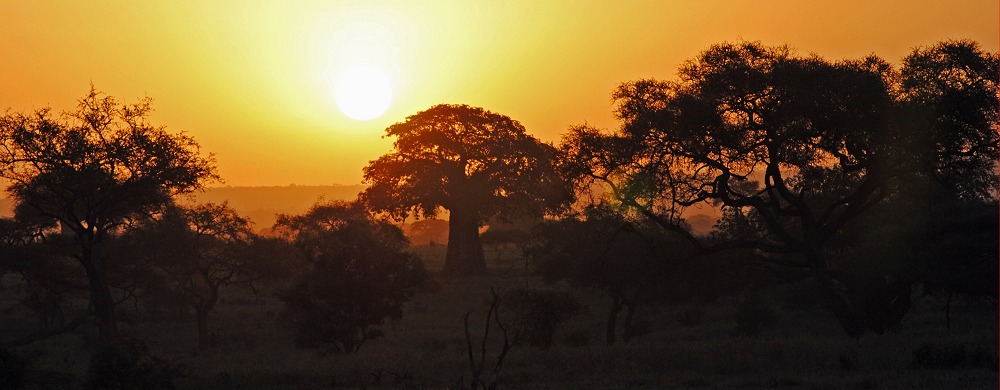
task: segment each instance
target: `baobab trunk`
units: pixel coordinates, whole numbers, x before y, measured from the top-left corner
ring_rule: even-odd
[[[469,275],[486,273],[485,258],[479,235],[479,222],[474,213],[469,213],[457,209],[450,210],[449,225],[449,233],[448,246],[443,273],[451,275]]]

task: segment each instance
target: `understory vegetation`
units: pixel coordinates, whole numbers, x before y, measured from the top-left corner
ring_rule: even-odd
[[[152,316],[145,307],[127,311],[130,321],[124,332],[137,335],[145,350],[130,363],[147,373],[140,383],[155,383],[156,375],[172,374],[176,388],[193,389],[381,388],[461,388],[471,379],[462,319],[468,312],[477,359],[485,316],[491,302],[490,285],[500,294],[500,316],[503,321],[515,321],[518,308],[511,296],[519,291],[554,292],[579,304],[579,309],[554,329],[550,346],[533,346],[524,341],[511,349],[500,372],[499,384],[505,388],[784,388],[788,389],[993,388],[997,387],[997,315],[995,302],[953,296],[949,307],[947,294],[919,294],[899,333],[847,338],[831,315],[808,298],[809,286],[787,285],[736,296],[638,308],[637,320],[649,325],[629,342],[605,346],[603,329],[610,297],[595,290],[572,289],[563,284],[549,285],[539,278],[518,276],[524,263],[518,251],[502,248],[500,253],[488,252],[493,275],[461,279],[434,278],[437,287],[418,291],[403,309],[402,320],[386,322],[384,337],[367,344],[355,354],[324,354],[294,347],[294,331],[280,321],[282,305],[274,293],[237,290],[222,298],[211,318],[213,347],[199,352],[194,323],[188,319]],[[93,341],[86,331],[51,338],[17,350],[17,358],[3,357],[3,372],[17,372],[31,388],[79,388],[92,379],[92,362],[85,345]],[[426,258],[433,274],[443,267],[444,246],[411,248]],[[487,365],[492,365],[502,345],[502,335],[494,330],[486,347]],[[15,330],[24,325],[7,317],[2,328]],[[15,281],[5,277],[4,289],[12,289]],[[20,308],[17,316],[30,316]]]

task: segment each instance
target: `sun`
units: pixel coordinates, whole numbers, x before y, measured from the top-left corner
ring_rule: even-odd
[[[374,67],[365,65],[360,65],[347,68],[340,72],[335,82],[334,93],[336,104],[345,115],[356,120],[368,120],[376,118],[384,113],[392,101],[393,91],[389,80],[382,71]]]

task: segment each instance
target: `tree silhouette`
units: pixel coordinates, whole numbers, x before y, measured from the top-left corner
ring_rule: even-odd
[[[415,245],[429,245],[439,243],[447,242],[448,226],[448,222],[440,219],[420,219],[404,227],[405,232],[411,243]]]
[[[563,279],[575,287],[599,290],[610,299],[605,325],[605,341],[607,345],[615,344],[618,336],[618,323],[622,324],[622,340],[627,343],[634,335],[635,314],[638,307],[662,300],[669,295],[677,295],[675,289],[686,284],[673,277],[682,266],[685,270],[684,278],[691,278],[693,273],[689,264],[681,262],[692,249],[690,245],[674,237],[665,237],[643,220],[630,221],[603,204],[585,208],[582,213],[541,224],[534,232],[538,239],[527,251],[537,264],[537,271],[549,284]],[[624,309],[624,321],[619,320]],[[692,294],[685,294],[686,299]]]
[[[561,179],[554,164],[555,149],[526,134],[522,125],[506,116],[468,105],[436,105],[387,128],[387,136],[396,137],[394,152],[382,156],[364,168],[365,181],[372,185],[361,195],[373,210],[388,212],[400,220],[411,214],[423,217],[434,217],[441,207],[449,211],[449,239],[444,272],[450,274],[473,274],[486,272],[485,261],[478,230],[489,218],[528,214],[541,214],[566,203],[571,192]]]
[[[119,255],[130,257],[141,264],[159,271],[171,296],[181,297],[186,305],[194,309],[198,332],[199,348],[203,349],[209,346],[211,336],[208,325],[208,316],[215,307],[223,287],[234,285],[250,285],[261,277],[262,261],[252,254],[258,238],[252,231],[250,221],[242,217],[226,204],[208,203],[189,207],[178,206],[169,208],[157,218],[147,220],[123,234]]]
[[[968,40],[944,41],[928,47],[917,48],[904,59],[900,73],[899,90],[906,135],[903,139],[911,154],[918,158],[917,172],[929,179],[929,188],[920,189],[933,196],[926,201],[933,203],[949,202],[953,200],[972,200],[995,199],[998,180],[996,167],[1000,135],[997,130],[998,106],[997,102],[998,54],[984,52],[977,43]]]
[[[968,177],[968,183],[954,187],[958,193],[979,194],[996,192],[996,55],[981,52],[976,45],[961,40],[915,51],[900,74],[878,56],[832,63],[816,56],[798,57],[789,47],[765,47],[757,43],[723,44],[713,46],[681,67],[678,81],[641,80],[624,83],[614,93],[623,127],[612,135],[587,127],[574,128],[564,139],[563,149],[581,186],[600,181],[610,187],[616,200],[670,231],[679,233],[706,251],[745,246],[773,254],[796,254],[771,258],[782,265],[806,269],[827,293],[827,303],[851,337],[873,330],[843,280],[836,280],[837,266],[828,252],[843,226],[888,198],[897,197],[908,189],[900,184],[917,174],[948,178],[954,173]],[[738,210],[763,230],[755,235],[706,246],[677,223],[677,209],[703,202],[710,202]]]
[[[80,100],[75,111],[65,113],[56,119],[47,108],[30,114],[14,113],[0,117],[0,176],[12,183],[7,190],[14,197],[18,212],[34,214],[31,218],[45,218],[73,235],[79,250],[74,256],[84,269],[88,280],[91,304],[98,319],[101,338],[108,342],[117,332],[115,311],[100,245],[113,230],[134,217],[151,213],[170,202],[172,196],[193,191],[201,187],[205,181],[217,178],[212,158],[199,156],[198,144],[187,135],[170,133],[147,122],[152,100],[146,98],[135,104],[123,104],[91,87],[90,93]]]
[[[356,352],[365,342],[383,336],[378,326],[387,318],[401,318],[403,304],[427,277],[421,261],[415,255],[402,251],[408,244],[400,229],[387,221],[374,219],[361,203],[332,202],[327,204],[318,204],[302,215],[280,215],[274,229],[284,234],[303,257],[306,265],[291,287],[279,296],[285,305],[285,317],[294,328],[297,345],[308,348],[323,348],[338,352]]]

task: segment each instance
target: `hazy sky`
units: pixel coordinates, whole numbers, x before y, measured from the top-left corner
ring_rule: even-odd
[[[0,109],[23,111],[49,106],[57,110],[70,109],[93,82],[98,89],[131,102],[144,95],[154,98],[154,123],[195,136],[206,152],[216,153],[220,172],[229,185],[357,184],[366,163],[391,149],[391,140],[380,138],[386,126],[437,103],[462,103],[481,106],[523,122],[529,132],[546,141],[556,141],[569,126],[585,123],[602,127],[615,127],[609,94],[618,83],[637,78],[674,78],[678,66],[715,42],[747,40],[772,45],[789,44],[803,54],[814,53],[830,59],[853,58],[875,53],[895,64],[914,47],[952,38],[972,38],[991,51],[998,51],[1000,8],[997,1],[622,1],[259,1],[0,1]],[[342,114],[334,101],[333,82],[341,70],[364,62],[386,73],[393,91],[393,101],[382,117],[358,122]]]

